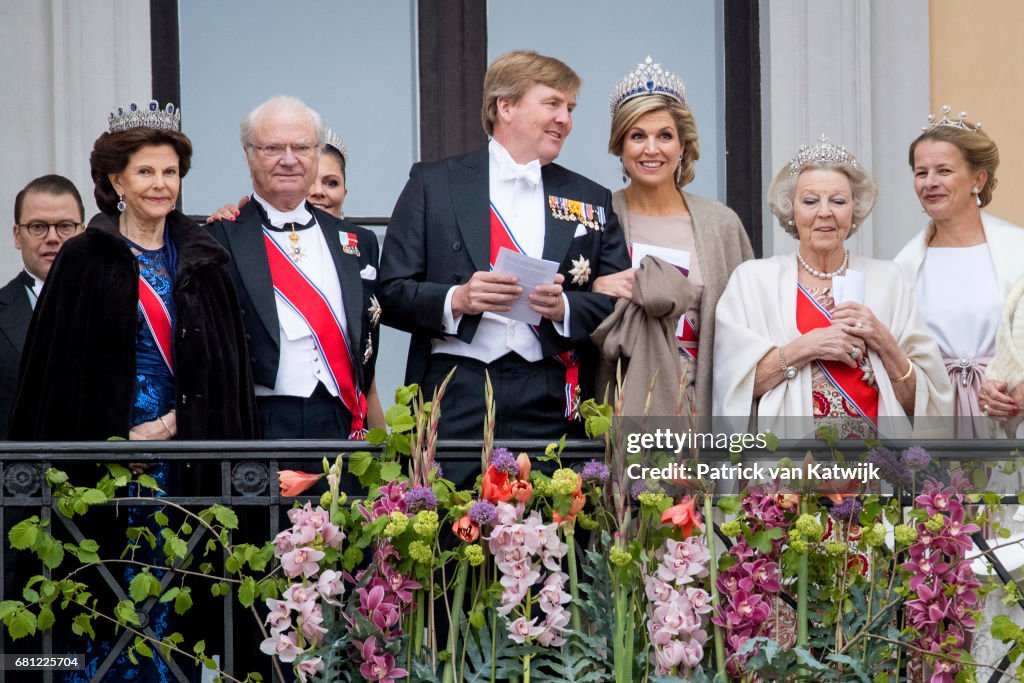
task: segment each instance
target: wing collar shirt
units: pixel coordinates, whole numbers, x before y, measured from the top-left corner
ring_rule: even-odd
[[[338,389],[326,367],[326,363],[309,327],[294,309],[290,307],[279,294],[275,294],[275,303],[280,327],[279,336],[280,358],[274,387],[255,386],[256,396],[275,395],[309,397],[320,382],[334,396],[338,396]],[[343,330],[348,333],[340,283],[334,262],[322,231],[304,202],[291,211],[283,212],[272,207],[265,199],[254,193],[253,197],[263,208],[272,226],[283,230],[269,230],[270,237],[287,252],[291,246],[290,231],[282,229],[295,222],[303,254],[297,265],[302,272],[325,296]]]
[[[539,159],[525,164],[518,164],[501,144],[492,139],[489,143],[489,186],[490,202],[508,226],[526,256],[541,259],[544,249],[546,208]],[[472,341],[468,344],[453,337],[432,341],[432,352],[463,356],[490,363],[510,352],[515,352],[526,361],[535,362],[543,358],[540,342],[527,324],[485,311]],[[444,332],[452,336],[457,332],[461,316],[455,318],[452,313],[452,299],[456,286],[448,290],[445,303]],[[569,328],[569,307],[567,299],[563,293],[565,316],[563,321],[553,323],[557,332],[565,337]],[[490,231],[489,225],[478,228]]]

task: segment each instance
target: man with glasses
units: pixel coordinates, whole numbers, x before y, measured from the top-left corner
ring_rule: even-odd
[[[68,238],[83,231],[84,207],[79,191],[70,180],[59,175],[46,175],[33,180],[15,196],[15,223],[13,230],[15,247],[21,252],[24,269],[0,290],[0,439],[7,439],[14,390],[16,386],[22,351],[35,303],[59,249]]]
[[[372,382],[378,331],[372,304],[378,258],[378,245],[372,231],[342,224],[338,219],[310,205],[305,199],[317,176],[320,151],[327,133],[320,115],[295,98],[281,96],[264,102],[244,117],[241,123],[241,138],[253,183],[253,195],[234,219],[209,223],[210,231],[232,255],[231,270],[243,312],[264,438],[346,438],[357,435],[365,428],[366,395]]]

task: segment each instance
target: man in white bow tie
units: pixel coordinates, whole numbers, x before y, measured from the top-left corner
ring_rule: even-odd
[[[481,438],[483,425],[485,372],[491,377],[497,406],[496,433],[497,438],[552,438],[583,435],[577,407],[587,393],[594,352],[588,336],[611,311],[615,300],[589,291],[594,277],[628,268],[629,260],[608,190],[554,163],[572,127],[572,115],[580,82],[578,75],[560,60],[526,51],[503,54],[491,64],[484,79],[483,125],[491,139],[486,147],[466,155],[413,166],[409,180],[392,214],[381,262],[380,295],[385,323],[413,333],[405,380],[421,384],[427,397],[454,366],[458,368],[443,402],[439,435],[446,438]],[[554,281],[525,292],[513,276],[491,272],[501,247],[560,264]],[[520,296],[542,317],[539,325],[528,325],[502,316]]]
[[[317,176],[319,157],[327,132],[320,115],[294,97],[275,97],[254,108],[241,122],[241,140],[253,182],[253,194],[234,219],[208,223],[209,230],[232,255],[230,268],[242,308],[264,438],[360,438],[366,427],[367,397],[373,380],[378,335],[379,311],[374,298],[379,249],[374,233],[337,218],[311,205],[305,198]]]

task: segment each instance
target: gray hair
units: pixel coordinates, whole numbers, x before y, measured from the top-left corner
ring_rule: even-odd
[[[793,174],[789,161],[785,164],[772,181],[768,189],[768,201],[771,212],[776,216],[781,227],[794,238],[798,237],[797,228],[789,223],[795,217],[793,204],[798,180],[803,171],[817,169],[834,171],[844,174],[850,182],[853,201],[853,221],[855,226],[851,227],[848,237],[852,236],[874,208],[878,192],[876,181],[862,166],[839,162],[832,160],[821,159],[808,162],[800,166],[799,173]]]
[[[247,154],[251,144],[253,131],[260,116],[268,109],[293,109],[305,112],[310,118],[315,130],[317,146],[322,148],[327,141],[327,129],[323,119],[318,112],[308,106],[296,96],[279,95],[271,98],[260,104],[245,115],[240,122],[240,137],[241,143]]]

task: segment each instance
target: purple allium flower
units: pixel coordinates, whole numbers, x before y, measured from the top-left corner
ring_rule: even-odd
[[[519,473],[519,466],[514,455],[507,448],[497,447],[492,451],[491,464],[497,471],[503,472],[513,477],[517,477]]]
[[[902,452],[902,463],[913,472],[918,472],[923,470],[929,466],[931,459],[927,451],[923,448],[914,446],[906,449]]]
[[[582,467],[581,476],[583,481],[598,484],[603,483],[608,480],[610,472],[607,466],[603,463],[596,460],[591,460]]]
[[[634,499],[638,499],[641,494],[647,492],[647,487],[646,480],[642,479],[637,479],[632,485],[631,490],[631,494]]]
[[[405,494],[405,498],[410,514],[422,510],[432,510],[436,509],[438,501],[434,492],[430,487],[419,486],[415,486]]]
[[[869,454],[867,460],[877,466],[884,479],[895,487],[909,486],[912,480],[912,474],[908,466],[890,450],[883,447],[879,447],[872,450]]]
[[[481,526],[491,525],[495,522],[497,515],[496,507],[488,501],[482,500],[475,503],[469,508],[468,515],[471,520]]]
[[[832,518],[845,521],[856,520],[863,508],[860,502],[852,498],[845,498],[840,504],[834,505],[827,512]]]

